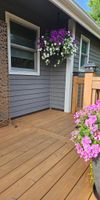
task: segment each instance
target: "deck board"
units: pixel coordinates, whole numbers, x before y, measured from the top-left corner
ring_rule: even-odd
[[[96,200],[95,196],[94,195],[93,193],[89,199],[90,200]]]
[[[74,149],[74,145],[70,140],[70,132],[74,129],[74,125],[72,115],[61,112],[63,111],[51,110],[47,110],[29,115],[14,120],[11,126],[0,128],[0,180],[2,184],[0,184],[0,200],[41,200],[39,199],[48,200],[90,200],[95,199],[92,193],[92,189],[91,185],[89,181],[88,170],[88,164],[84,163],[84,161],[79,158]]]
[[[88,200],[90,196],[90,195],[92,192],[92,188],[90,182],[89,169],[89,167],[81,177],[80,179],[75,186],[71,191],[65,200],[73,200],[76,195],[77,199],[78,200]]]

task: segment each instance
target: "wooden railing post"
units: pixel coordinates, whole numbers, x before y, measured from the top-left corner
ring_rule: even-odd
[[[92,84],[93,76],[96,74],[92,72],[89,73],[86,73],[85,76],[84,85],[84,89],[83,102],[83,107],[86,106],[90,105],[92,102],[91,103],[92,99]]]

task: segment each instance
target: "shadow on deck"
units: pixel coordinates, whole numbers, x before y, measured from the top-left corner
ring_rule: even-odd
[[[19,118],[13,121],[13,126],[5,127],[0,129],[0,179],[0,200],[52,200],[93,200],[95,199],[92,194],[92,188],[89,181],[89,171],[88,164],[84,163],[84,161],[80,160],[74,149],[73,143],[69,140],[70,136],[70,132],[74,129],[74,125],[71,114],[67,114],[60,111],[52,110],[48,110],[37,113]]]

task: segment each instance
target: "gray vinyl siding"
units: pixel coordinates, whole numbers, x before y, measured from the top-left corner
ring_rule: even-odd
[[[50,108],[50,68],[43,65],[45,64],[41,62],[41,69],[40,76],[33,76],[13,75],[9,75],[9,93],[10,111],[10,116],[12,117],[16,117],[27,114],[37,111],[42,110],[48,108]],[[5,5],[5,8],[1,8],[0,11],[0,19],[5,20],[5,10],[9,10],[12,13],[14,13],[15,7],[11,8],[8,9],[8,5],[7,8]],[[25,10],[24,11],[22,7],[23,12],[20,12],[22,11],[18,9],[18,15],[16,11],[15,15],[20,16],[23,18],[23,17],[21,13],[26,13]],[[41,26],[41,27],[45,25],[41,25],[42,22],[38,20],[38,22],[37,24]],[[28,15],[24,17],[28,21],[27,16],[30,17],[32,23],[32,20],[30,16],[29,15],[31,14],[28,14]],[[34,24],[37,20],[34,16]]]
[[[9,75],[9,79],[10,79],[9,83],[10,87],[9,86],[10,92],[10,116],[13,117],[17,117],[26,114],[52,107],[55,108],[64,109],[64,91],[65,87],[64,83],[65,77],[64,72],[64,68],[60,69],[61,68],[54,69],[49,66],[48,68],[43,62],[41,62],[41,68],[40,66],[41,71],[40,76],[33,76],[13,75]],[[41,34],[45,32],[45,30],[55,29],[58,27],[62,27],[67,26],[67,22],[68,16],[63,12],[56,7],[48,0],[42,0],[42,4],[40,0],[34,1],[30,0],[30,4],[27,0],[18,0],[16,5],[16,2],[12,0],[6,0],[8,1],[1,0],[0,17],[3,20],[5,20],[5,11],[11,12],[11,13],[37,25],[40,26]],[[58,13],[60,10],[60,21],[58,21]],[[42,5],[44,9],[43,11],[43,8],[42,10],[40,5]],[[47,12],[44,12],[45,8]]]
[[[95,63],[97,67],[96,66],[96,71],[97,75],[99,75],[100,77],[100,41],[95,40],[95,41],[91,43],[90,54],[90,62],[94,62]]]
[[[50,107],[53,108],[64,110],[64,106],[65,92],[65,77],[66,71],[65,73],[66,68],[66,64],[64,63],[60,66],[55,67],[57,68],[52,67],[51,70],[51,75],[50,80],[51,84],[50,89]]]
[[[89,62],[94,62],[96,64],[97,68],[97,72],[99,72],[100,74],[100,40],[98,39],[94,36],[81,26],[78,24],[76,24],[76,38],[78,46],[78,50],[74,58],[74,71],[79,71],[79,62],[80,46],[80,42],[81,34],[82,34],[88,38],[89,40],[90,38],[90,49],[89,58]]]
[[[49,108],[50,106],[50,72],[49,68],[41,66],[41,75],[39,76],[30,76],[14,75],[10,75],[10,111],[11,117],[14,117],[30,113],[44,109]]]
[[[17,117],[21,115],[29,114],[30,113],[48,108],[52,108],[64,110],[65,87],[65,70],[66,68],[64,63],[62,66],[60,66],[55,68],[53,67],[46,67],[48,66],[43,67],[43,63],[41,67],[41,72],[40,76],[30,76],[14,75],[10,75],[10,113],[11,117]]]

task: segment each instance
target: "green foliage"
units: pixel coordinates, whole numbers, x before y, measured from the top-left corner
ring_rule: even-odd
[[[90,15],[97,23],[98,24],[100,25],[100,0],[89,0],[89,3],[88,4],[91,9],[91,11],[89,13]]]

